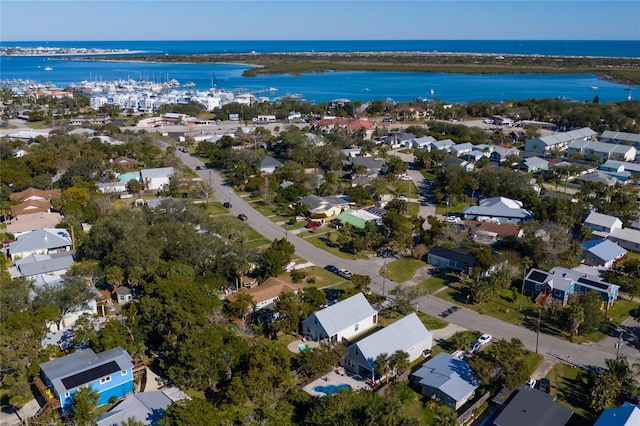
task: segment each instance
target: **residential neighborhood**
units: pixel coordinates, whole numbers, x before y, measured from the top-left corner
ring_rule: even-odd
[[[28,110],[0,131],[3,259],[0,322],[5,339],[2,360],[2,422],[113,424],[185,424],[185,418],[200,424],[271,424],[332,424],[325,415],[347,416],[344,424],[592,425],[637,415],[640,271],[640,242],[637,146],[639,130],[634,117],[625,117],[625,131],[580,121],[567,126],[551,99],[545,116],[524,122],[519,116],[531,103],[448,105],[438,101],[382,102],[368,105],[339,100],[319,105],[288,99],[263,105],[253,96],[231,97],[220,92],[187,98],[166,92],[154,100],[115,95],[86,97],[86,92],[76,91],[86,111],[45,132],[30,131]],[[30,100],[8,90],[2,91],[4,108]],[[246,120],[231,120],[239,107]],[[464,119],[444,118],[458,111]],[[133,119],[127,110],[145,113]]]

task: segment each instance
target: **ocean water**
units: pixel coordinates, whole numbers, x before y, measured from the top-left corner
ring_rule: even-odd
[[[437,73],[387,72],[331,72],[300,75],[278,75],[243,77],[242,73],[248,66],[229,64],[197,64],[147,63],[120,61],[87,61],[80,58],[71,60],[48,57],[0,57],[0,80],[25,79],[53,83],[60,87],[85,80],[94,81],[106,81],[124,79],[163,81],[175,79],[182,83],[193,82],[197,90],[205,90],[215,85],[228,90],[258,92],[272,100],[283,96],[295,94],[316,103],[342,98],[365,101],[391,99],[395,101],[410,101],[420,97],[452,102],[520,100],[534,98],[559,98],[591,102],[597,94],[601,102],[617,102],[640,96],[640,87],[627,88],[623,85],[601,80],[593,75],[538,75],[532,74],[466,75]],[[125,49],[161,55],[166,53],[177,54],[244,52],[347,51],[428,51],[483,53],[640,57],[640,44],[636,41],[132,41],[84,42],[3,42],[0,46],[35,46]],[[269,88],[276,88],[276,92],[264,92]]]

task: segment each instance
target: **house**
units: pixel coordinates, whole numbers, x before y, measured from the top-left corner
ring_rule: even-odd
[[[128,169],[137,167],[138,161],[135,159],[123,156],[119,156],[111,160],[111,164],[116,165],[117,165],[123,169]]]
[[[140,171],[140,181],[142,184],[144,189],[149,190],[160,190],[169,185],[170,179],[174,174],[174,167],[166,167],[164,168],[160,168],[144,169]]]
[[[34,188],[29,188],[23,191],[13,193],[8,197],[13,201],[17,201],[21,203],[27,201],[35,200],[40,201],[49,201],[53,199],[61,197],[61,190],[57,189],[51,190],[42,190]]]
[[[601,235],[605,237],[613,231],[613,229],[621,229],[623,225],[622,221],[616,217],[595,212],[591,212],[583,222],[585,226],[589,227],[592,231],[598,235]]]
[[[49,212],[23,214],[3,223],[6,225],[6,232],[15,235],[26,233],[37,229],[48,228],[55,228],[62,220],[60,213],[48,211]]]
[[[410,140],[411,146],[413,148],[420,150],[425,150],[430,151],[431,147],[431,143],[436,142],[436,139],[431,136],[423,136],[425,137],[415,138]]]
[[[613,131],[609,130],[605,130],[600,137],[600,141],[605,143],[630,145],[636,147],[636,148],[640,147],[640,134]]]
[[[630,250],[636,252],[640,252],[640,231],[634,229],[628,228],[614,228],[609,235],[608,238],[609,239],[625,249]]]
[[[470,206],[463,209],[464,220],[492,221],[490,222],[503,223],[518,224],[524,221],[535,218],[531,211],[524,209],[521,201],[514,200],[503,197],[495,197],[481,200],[478,206]]]
[[[40,364],[41,379],[44,384],[50,388],[54,395],[60,402],[61,410],[65,412],[72,408],[74,395],[78,390],[88,386],[98,393],[98,407],[108,403],[111,398],[122,398],[133,392],[134,385],[133,368],[130,355],[122,347],[118,347],[96,354],[92,349],[86,349]]]
[[[598,170],[602,171],[619,180],[625,182],[635,175],[640,175],[640,164],[615,160],[607,160],[606,162],[598,167]]]
[[[402,147],[411,147],[411,140],[415,139],[415,135],[411,133],[401,132],[395,132],[384,138],[382,141],[383,144],[388,145],[393,149],[396,149]]]
[[[15,261],[8,271],[13,279],[21,276],[25,277],[33,282],[35,286],[55,285],[61,284],[66,279],[67,271],[74,263],[72,252],[66,252],[54,255],[44,254],[31,254]]]
[[[627,252],[624,248],[609,240],[590,240],[582,244],[582,256],[585,264],[592,266],[598,266],[606,268],[611,268],[613,264],[624,257]]]
[[[599,142],[587,140],[578,140],[570,143],[567,150],[567,155],[580,155],[587,159],[598,160],[606,160],[611,159],[621,161],[632,161],[635,159],[637,152],[633,146],[613,144]]]
[[[592,183],[599,184],[605,186],[615,186],[619,182],[618,179],[610,176],[606,173],[599,170],[595,170],[595,171],[578,176],[575,181],[582,184],[587,183]]]
[[[384,160],[371,157],[358,156],[360,157],[351,158],[350,162],[352,171],[352,176],[365,176],[369,178],[374,178],[378,176],[383,169],[385,163]],[[366,171],[363,172],[355,173],[353,171],[356,167],[361,168]]]
[[[349,346],[347,355],[345,359],[345,368],[354,373],[375,380],[375,360],[381,353],[391,355],[398,351],[403,351],[408,354],[410,363],[429,353],[432,347],[432,333],[427,330],[416,314],[412,313],[376,332]]]
[[[468,143],[463,143],[455,145],[450,148],[450,152],[458,157],[462,157],[465,154],[471,153],[473,149],[473,145],[471,143],[467,142]]]
[[[431,143],[431,146],[430,151],[435,150],[449,152],[454,145],[455,147],[455,142],[454,142],[450,139],[447,139],[443,140],[438,140]]]
[[[12,261],[25,257],[31,254],[49,254],[70,251],[73,245],[72,238],[67,230],[58,228],[45,228],[32,231],[18,236],[16,240],[10,243],[8,249],[10,257]]]
[[[132,289],[126,286],[120,286],[116,289],[116,293],[117,301],[119,305],[125,305],[133,300]]]
[[[494,163],[501,163],[505,161],[510,156],[514,156],[519,157],[520,151],[516,148],[511,148],[497,147],[490,153],[489,157],[490,161]]]
[[[381,220],[381,216],[377,215],[366,210],[361,209],[355,210],[347,209],[338,215],[336,219],[343,225],[348,224],[357,229],[364,230],[367,222],[373,222],[375,223]]]
[[[276,169],[283,166],[281,162],[274,158],[263,154],[259,158],[259,169],[260,173],[270,174],[274,173]]]
[[[251,296],[255,304],[255,310],[257,311],[275,302],[275,301],[282,293],[296,293],[304,289],[304,284],[295,284],[283,281],[273,277],[270,277],[261,284],[255,287],[243,290],[240,291]],[[234,301],[240,292],[236,292],[225,296],[225,299],[230,302]]]
[[[570,295],[576,293],[583,294],[590,291],[598,292],[605,304],[611,306],[617,298],[620,286],[603,281],[600,277],[585,273],[560,267],[554,267],[548,272],[539,269],[533,268],[529,271],[525,277],[524,284],[524,291],[525,295],[535,297],[536,303],[540,305],[544,305],[552,299],[558,301],[562,306],[566,305]]]
[[[340,342],[344,340],[351,340],[353,337],[363,333],[375,327],[378,322],[378,312],[373,309],[365,297],[361,292],[357,294],[312,314],[306,319],[302,321],[302,333],[315,341],[327,339],[331,342]]]
[[[592,140],[597,136],[596,132],[589,128],[585,127],[567,132],[554,134],[530,139],[525,142],[525,151],[541,154],[546,154],[553,150],[565,151],[571,143],[578,140]]]
[[[96,426],[119,426],[125,424],[131,418],[145,425],[156,426],[161,419],[165,417],[166,413],[165,411],[168,406],[173,403],[185,399],[189,399],[189,396],[175,387],[165,389],[161,390],[131,394],[107,412],[99,416],[95,420]]]
[[[537,157],[529,157],[522,160],[519,166],[519,170],[520,170],[526,173],[532,173],[539,172],[543,170],[548,170],[549,162],[541,158]]]
[[[427,361],[417,370],[410,377],[410,382],[419,388],[420,394],[430,399],[436,399],[441,401],[446,405],[456,410],[473,398],[475,391],[479,386],[480,382],[471,369],[467,362],[445,352],[442,352]]]
[[[99,191],[106,194],[118,194],[122,193],[127,192],[127,186],[128,182],[107,182],[103,183],[97,183],[96,186]]]
[[[39,200],[32,200],[34,199],[24,201],[17,205],[12,206],[10,209],[10,213],[12,218],[17,218],[20,216],[41,213],[47,213],[51,211],[51,203],[47,200],[43,201]]]
[[[441,246],[434,246],[429,252],[427,256],[427,263],[434,266],[447,269],[451,269],[464,272],[464,273],[471,274],[475,261],[474,256],[470,254],[469,250],[461,247],[453,250],[445,248]]]
[[[349,202],[339,197],[332,196],[326,197],[320,197],[313,195],[308,195],[300,200],[300,204],[305,204],[309,206],[309,212],[312,216],[315,215],[327,217],[334,217],[340,214],[341,212],[349,207]]]
[[[555,396],[527,386],[524,386],[514,392],[517,392],[510,400],[494,421],[494,426],[565,426],[573,414],[572,410],[561,405],[555,402]]]
[[[626,402],[620,407],[608,408],[603,411],[593,426],[635,426],[640,425],[640,409],[639,407],[628,402]]]
[[[421,107],[417,106],[399,106],[396,110],[398,116],[398,120],[402,121],[405,120],[409,121],[414,120],[418,120],[423,119],[427,117],[427,110]]]
[[[444,166],[453,165],[463,168],[467,172],[471,171],[475,169],[475,165],[472,163],[461,158],[453,157],[449,157],[442,161],[442,165]]]
[[[488,241],[489,243],[493,243],[499,239],[507,237],[513,237],[520,238],[525,234],[521,227],[517,225],[496,223],[481,221],[467,220],[463,223],[471,232],[473,235],[473,239],[478,242],[483,242]]]

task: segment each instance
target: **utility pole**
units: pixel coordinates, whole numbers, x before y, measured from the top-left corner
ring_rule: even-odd
[[[386,258],[385,258],[383,266],[383,275],[382,292],[382,296],[385,297],[385,290],[386,272]]]
[[[619,359],[620,355],[620,348],[622,343],[622,339],[623,333],[621,330],[619,334],[618,342],[616,345],[617,351],[616,355],[616,359]]]
[[[541,312],[541,308],[539,308],[538,311],[537,329],[536,336],[536,347],[535,352],[537,355],[538,351],[539,341],[540,328]]]

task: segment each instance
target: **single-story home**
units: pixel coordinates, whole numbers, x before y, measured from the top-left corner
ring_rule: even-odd
[[[239,291],[225,296],[225,299],[230,302],[234,301],[240,292],[252,296],[255,306],[255,310],[257,311],[275,302],[275,301],[282,293],[296,293],[304,289],[304,284],[296,284],[283,281],[273,277],[270,277],[261,284],[255,287]]]
[[[535,217],[531,211],[524,209],[521,201],[509,199],[504,197],[494,197],[481,200],[478,206],[471,206],[463,208],[464,219],[468,220],[491,221],[497,223],[506,223],[517,224]]]
[[[549,164],[548,161],[538,157],[529,157],[522,160],[519,166],[519,170],[523,171],[527,173],[533,173],[548,169]]]
[[[327,307],[312,314],[302,322],[302,333],[315,341],[327,339],[331,342],[340,342],[344,340],[348,340],[371,329],[377,325],[378,321],[378,313],[370,304],[362,293],[359,293],[346,299]]]
[[[309,206],[309,213],[312,215],[323,215],[326,217],[334,217],[338,215],[343,211],[349,207],[349,202],[339,197],[334,196],[322,197],[314,195],[308,195],[300,200],[300,204],[305,204]]]
[[[565,426],[573,414],[572,410],[561,405],[555,401],[555,396],[528,386],[524,386],[515,391],[516,395],[512,397],[502,411],[492,423],[496,426]]]
[[[440,268],[451,269],[464,272],[464,273],[471,274],[475,261],[474,256],[470,254],[468,249],[462,247],[453,250],[445,248],[441,246],[434,246],[429,252],[427,256],[427,263]]]
[[[514,156],[519,157],[520,151],[516,148],[511,148],[497,147],[490,153],[489,157],[490,161],[494,163],[501,163],[505,161],[510,156]]]
[[[369,222],[376,222],[381,220],[381,217],[366,210],[360,209],[356,210],[348,209],[338,215],[336,219],[341,225],[348,224],[356,228],[361,230],[365,229],[366,223]]]
[[[623,225],[622,221],[618,218],[614,216],[607,215],[596,212],[591,212],[585,219],[583,223],[588,227],[594,232],[602,233],[603,236],[605,236],[613,231],[613,229],[621,229]]]
[[[427,330],[416,314],[412,313],[382,329],[349,346],[347,355],[345,359],[345,368],[354,373],[375,380],[375,359],[382,354],[391,355],[398,351],[405,351],[409,356],[408,362],[412,362],[420,357],[428,354],[432,347],[432,333]]]
[[[8,197],[13,201],[17,201],[21,203],[27,201],[33,200],[42,201],[49,201],[53,199],[61,197],[61,190],[57,189],[49,190],[42,190],[35,188],[29,188],[23,191],[13,193]]]
[[[614,228],[609,235],[608,238],[609,239],[625,249],[630,250],[636,252],[640,252],[640,231],[634,229],[628,228]]]
[[[479,386],[480,382],[470,367],[467,362],[445,352],[442,352],[427,361],[417,370],[410,377],[410,382],[419,388],[421,394],[430,399],[436,399],[441,401],[446,405],[457,410],[468,401],[473,398],[475,391]]]
[[[622,406],[605,409],[601,414],[593,426],[635,426],[640,425],[640,407],[626,401]]]
[[[31,254],[49,254],[70,251],[73,245],[72,237],[67,230],[58,228],[45,228],[36,230],[17,236],[16,240],[10,243],[8,249],[9,255],[12,261],[25,257]]]
[[[181,391],[176,386],[162,390],[143,392],[129,395],[122,401],[116,405],[107,412],[99,416],[95,420],[96,426],[119,426],[127,423],[129,419],[133,419],[145,425],[156,426],[161,419],[165,417],[166,413],[166,408],[173,403],[185,399],[191,399],[188,395]]]
[[[140,180],[142,184],[144,189],[149,190],[158,190],[162,189],[170,184],[170,179],[174,174],[174,167],[166,167],[164,168],[160,168],[144,169],[140,171]]]
[[[611,268],[613,264],[624,257],[627,252],[624,248],[609,240],[605,239],[606,240],[593,240],[587,241],[582,244],[582,256],[584,260],[584,263],[590,266],[600,266],[606,268]]]
[[[66,279],[67,271],[74,263],[72,252],[65,252],[58,255],[40,254],[31,254],[15,261],[13,266],[9,267],[9,272],[12,278],[16,278],[22,276],[32,280],[36,286],[53,285],[61,284]]]
[[[261,155],[259,159],[259,169],[260,173],[265,173],[270,174],[274,173],[276,169],[284,165],[278,160],[270,156],[266,155]]]

